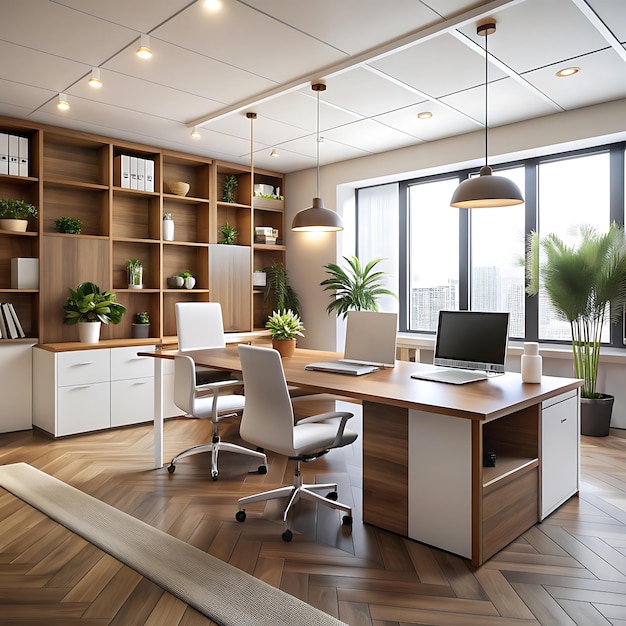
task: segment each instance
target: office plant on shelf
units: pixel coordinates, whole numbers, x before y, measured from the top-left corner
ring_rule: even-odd
[[[145,338],[149,337],[150,329],[150,318],[148,312],[136,312],[135,315],[135,320],[132,325],[132,336],[135,338]]]

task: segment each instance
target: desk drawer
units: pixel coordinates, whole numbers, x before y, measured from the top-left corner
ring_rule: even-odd
[[[107,382],[110,376],[110,350],[106,349],[98,349],[96,350],[80,350],[61,353],[57,354],[57,383],[59,387],[74,385],[80,385],[92,383]]]
[[[144,378],[153,376],[154,368],[154,359],[150,357],[143,357],[137,356],[137,351],[151,351],[155,349],[155,346],[132,346],[134,347],[113,348],[111,351],[111,380],[124,380],[136,378]]]

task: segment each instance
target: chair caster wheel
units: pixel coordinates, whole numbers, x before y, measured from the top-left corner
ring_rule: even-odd
[[[338,499],[338,493],[335,491],[333,491],[326,494],[326,498],[333,501],[337,501]]]
[[[176,468],[175,465],[171,464],[170,464],[167,469],[170,474],[172,474],[174,473]]]
[[[218,477],[218,473],[216,472],[212,472],[211,475],[211,477],[213,481],[217,481]]]
[[[283,540],[283,541],[287,542],[291,542],[291,541],[293,537],[292,532],[289,530],[287,530],[283,532],[281,536]]]
[[[236,521],[240,522],[244,522],[246,519],[246,514],[245,510],[237,511],[237,512],[235,516]]]
[[[353,524],[353,520],[352,516],[348,515],[344,515],[346,516],[343,516],[342,521],[343,525],[347,525],[350,526]]]
[[[267,474],[267,466],[263,465],[260,465],[258,469],[258,474],[264,475]]]
[[[264,453],[264,448],[263,448],[259,446],[257,446],[256,449],[257,453],[258,452]]]

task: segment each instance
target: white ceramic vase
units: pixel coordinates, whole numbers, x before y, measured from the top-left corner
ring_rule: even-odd
[[[174,241],[174,221],[171,219],[163,219],[163,241]]]
[[[82,343],[98,343],[99,341],[101,326],[101,321],[97,321],[93,322],[78,322],[79,341]]]
[[[193,277],[186,277],[185,280],[184,285],[186,289],[193,289],[196,283],[196,279],[192,276]]]

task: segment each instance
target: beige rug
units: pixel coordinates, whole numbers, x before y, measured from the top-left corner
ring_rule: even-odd
[[[125,564],[193,607],[214,621],[225,626],[348,626],[342,622],[288,594],[230,565],[119,510],[24,463],[0,466],[0,486]]]

